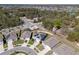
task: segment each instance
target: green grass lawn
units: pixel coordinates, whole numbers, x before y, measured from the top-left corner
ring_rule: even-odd
[[[2,45],[4,46],[2,47],[7,48],[8,47],[7,43]]]
[[[28,44],[32,45],[34,43],[34,39],[30,39]]]
[[[43,45],[40,43],[36,46],[41,52],[44,48]]]
[[[16,40],[18,41],[14,41],[13,44],[13,45],[17,46],[17,45],[25,43],[24,42],[24,40]]]

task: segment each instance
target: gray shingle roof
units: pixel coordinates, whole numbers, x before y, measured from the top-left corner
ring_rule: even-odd
[[[30,38],[31,34],[31,32],[30,31],[26,31],[22,33],[21,38]]]
[[[7,39],[17,39],[17,37],[16,33],[10,33],[7,37]]]

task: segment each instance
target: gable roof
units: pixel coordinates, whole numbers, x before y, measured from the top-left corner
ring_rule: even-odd
[[[21,37],[24,38],[30,38],[31,34],[31,32],[30,31],[26,31],[22,33]]]
[[[16,33],[11,33],[5,38],[10,39],[17,39],[17,37]]]

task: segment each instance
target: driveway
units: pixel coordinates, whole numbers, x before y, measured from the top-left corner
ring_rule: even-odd
[[[7,40],[8,45],[8,49],[12,49],[13,48],[12,39],[8,39],[10,40]]]

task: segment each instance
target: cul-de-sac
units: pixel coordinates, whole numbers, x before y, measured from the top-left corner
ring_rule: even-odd
[[[54,5],[50,4],[46,5],[40,4],[16,4],[18,5],[14,4],[0,4],[0,55],[79,55],[79,5]]]

